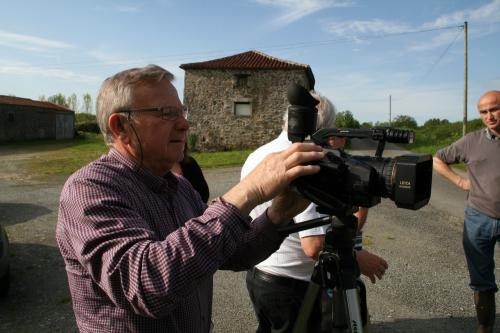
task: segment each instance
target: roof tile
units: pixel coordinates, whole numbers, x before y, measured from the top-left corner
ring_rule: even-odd
[[[202,62],[190,63],[179,65],[184,70],[189,69],[306,69],[310,69],[309,65],[302,64],[286,60],[279,59],[268,55],[258,51],[253,50],[231,56],[221,58]]]

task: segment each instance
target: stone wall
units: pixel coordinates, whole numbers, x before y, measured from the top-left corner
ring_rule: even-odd
[[[309,89],[309,82],[304,70],[196,70],[186,70],[184,93],[184,102],[189,108],[190,136],[196,136],[195,149],[201,151],[218,151],[257,147],[273,139],[280,133],[283,115],[288,104],[286,96],[288,85],[292,82],[298,83]],[[234,102],[250,102],[252,110],[251,116],[235,116],[234,111]]]

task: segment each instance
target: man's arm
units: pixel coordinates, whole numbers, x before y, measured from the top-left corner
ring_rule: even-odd
[[[317,261],[319,257],[319,252],[323,249],[325,236],[323,235],[318,235],[316,236],[309,236],[303,237],[299,240],[301,241],[301,246],[306,256],[307,256],[312,259]]]
[[[433,166],[436,171],[441,175],[446,178],[458,187],[465,191],[470,191],[470,182],[468,179],[464,178],[459,175],[446,163],[436,156],[433,156]]]
[[[365,250],[356,251],[356,258],[361,274],[362,274],[369,278],[372,283],[375,283],[377,279],[381,279],[388,267],[388,263],[382,258]],[[323,249],[325,236],[310,236],[301,238],[301,245],[304,252],[307,256],[315,260],[318,260],[319,252]]]
[[[358,233],[361,232],[367,219],[368,211],[370,209],[363,207],[359,207],[358,211],[354,214],[356,216],[357,220],[357,229]]]

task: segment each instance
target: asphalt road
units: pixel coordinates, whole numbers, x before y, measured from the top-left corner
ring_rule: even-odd
[[[461,243],[461,228],[465,194],[434,175],[432,196],[429,205],[415,212],[396,208],[393,202],[386,199],[370,210],[368,223],[365,227],[365,248],[384,257],[389,263],[390,267],[383,280],[374,285],[367,282],[368,292],[368,302],[371,318],[370,332],[473,332],[475,324],[473,305]],[[76,332],[63,264],[55,244],[54,234],[59,194],[64,178],[57,178],[42,182],[35,182],[25,177],[16,166],[29,155],[14,155],[0,149],[0,222],[6,227],[12,242],[12,289],[8,298],[0,301],[0,332]],[[213,318],[217,332],[253,332],[257,324],[246,292],[243,272],[216,272],[215,278]],[[239,179],[239,168],[204,170],[213,197],[222,194]],[[403,151],[396,149],[387,149],[387,156],[401,155]],[[362,147],[355,154],[365,154],[370,147]]]
[[[476,324],[472,293],[468,287],[468,275],[461,243],[464,202],[467,195],[440,176],[434,173],[431,198],[428,205],[417,211],[398,209],[390,199],[383,199],[382,203],[370,209],[369,218],[364,230],[364,245],[366,249],[385,258],[389,264],[389,269],[383,279],[375,284],[371,284],[368,279],[364,279],[367,288],[370,317],[369,333],[412,332],[418,333],[447,332],[474,332]],[[245,288],[244,273],[236,273],[219,271],[215,277],[214,320],[218,332],[247,332],[254,331],[256,327],[255,319]],[[218,171],[212,170],[206,172],[213,196],[221,194],[227,186],[237,181],[239,168],[225,170],[219,177]],[[374,155],[374,145],[364,141],[353,143],[352,155]],[[388,144],[384,153],[384,157],[393,157],[408,153],[401,148]],[[496,253],[496,262],[497,268],[500,259],[498,247]]]

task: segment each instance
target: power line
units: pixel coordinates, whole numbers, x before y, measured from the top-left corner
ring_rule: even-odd
[[[459,36],[460,34],[460,32],[458,32],[455,37],[452,41],[446,48],[444,51],[439,57],[431,66],[429,70],[421,77],[421,80],[425,79],[433,70],[438,63],[439,63],[455,42]]]
[[[318,46],[331,45],[345,43],[352,43],[360,41],[367,41],[414,34],[426,33],[436,31],[450,29],[461,28],[464,26],[445,26],[433,28],[407,31],[368,36],[352,36],[340,38],[314,41],[306,41],[287,44],[266,46],[260,46],[252,47],[252,49],[271,51],[277,51],[297,49],[314,46]],[[247,51],[248,49],[236,48],[238,49],[232,49],[186,53],[159,55],[148,57],[143,57],[129,60],[119,61],[115,61],[107,63],[97,63],[93,61],[71,62],[54,64],[40,64],[36,66],[52,67],[49,69],[62,69],[68,66],[82,68],[108,66],[116,66],[136,64],[155,59],[157,60],[176,59],[182,62],[186,62],[190,59],[195,59],[198,57],[211,55],[215,56],[220,55],[224,55],[230,53]]]

